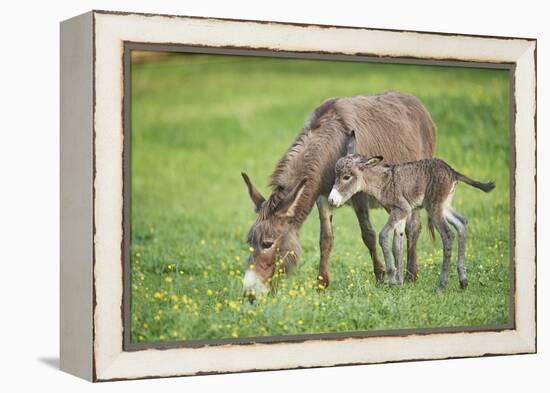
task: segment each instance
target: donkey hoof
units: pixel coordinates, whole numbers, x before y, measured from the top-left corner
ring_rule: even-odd
[[[438,294],[438,295],[443,293],[445,289],[444,287],[439,286],[435,289],[435,293]]]
[[[321,291],[325,289],[329,286],[329,280],[330,282],[328,275],[323,275],[319,274],[317,278],[317,290],[320,291]]]
[[[466,279],[462,280],[460,280],[460,285],[461,289],[466,289],[468,286],[468,280]]]
[[[384,269],[378,269],[380,270],[375,269],[375,274],[376,282],[379,283],[383,283],[385,278],[385,273],[386,273]]]
[[[417,274],[407,273],[407,274],[405,278],[405,282],[414,283],[417,281]]]

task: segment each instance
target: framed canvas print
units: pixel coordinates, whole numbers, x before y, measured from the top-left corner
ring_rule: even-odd
[[[536,94],[536,40],[528,39],[159,15],[93,11],[61,23],[61,369],[89,380],[97,381],[497,355],[536,352]]]

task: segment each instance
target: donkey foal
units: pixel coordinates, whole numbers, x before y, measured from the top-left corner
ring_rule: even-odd
[[[336,207],[343,206],[355,193],[364,192],[375,199],[391,214],[380,234],[379,241],[383,251],[389,284],[403,283],[402,262],[402,238],[407,219],[415,209],[424,207],[427,211],[432,235],[433,233],[433,224],[441,236],[443,245],[443,263],[437,292],[442,292],[447,286],[454,235],[449,225],[453,225],[458,234],[458,251],[457,270],[461,288],[466,288],[468,283],[465,272],[464,263],[467,220],[452,209],[451,202],[458,180],[489,193],[495,186],[493,182],[483,183],[471,179],[456,171],[443,161],[438,159],[426,159],[392,166],[378,165],[382,160],[381,156],[368,157],[357,154],[349,154],[338,160],[335,167],[336,177],[335,183],[329,197],[329,203]],[[389,242],[393,233],[393,249],[390,253]]]

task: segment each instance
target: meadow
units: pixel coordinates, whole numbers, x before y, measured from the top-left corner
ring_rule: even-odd
[[[163,60],[132,64],[131,195],[131,342],[147,342],[294,335],[298,334],[416,328],[494,325],[509,322],[510,273],[509,268],[509,91],[508,72],[503,70],[246,57],[176,54]],[[318,214],[315,208],[299,232],[303,252],[297,269],[282,282],[277,294],[263,298],[253,305],[242,301],[241,290],[249,247],[244,240],[255,215],[240,175],[245,170],[264,195],[268,195],[268,177],[315,107],[329,97],[376,93],[393,89],[414,94],[424,103],[438,128],[436,154],[464,174],[480,180],[495,180],[497,187],[489,195],[460,183],[454,199],[454,207],[470,220],[465,264],[469,280],[468,290],[460,290],[456,273],[456,243],[448,288],[443,295],[434,294],[442,260],[441,242],[431,243],[423,213],[423,229],[418,246],[419,282],[396,287],[376,284],[369,256],[352,209],[345,207],[334,212],[335,241],[331,259],[332,285],[319,293],[315,287],[319,261]],[[378,232],[388,216],[383,210],[372,212],[374,226]]]

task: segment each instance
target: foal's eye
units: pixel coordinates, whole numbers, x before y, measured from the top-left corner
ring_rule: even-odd
[[[343,175],[343,180],[345,181],[349,181],[351,178],[351,176],[349,175],[345,175],[344,177]]]
[[[273,241],[263,241],[261,245],[263,249],[268,249],[272,247],[273,243]]]

